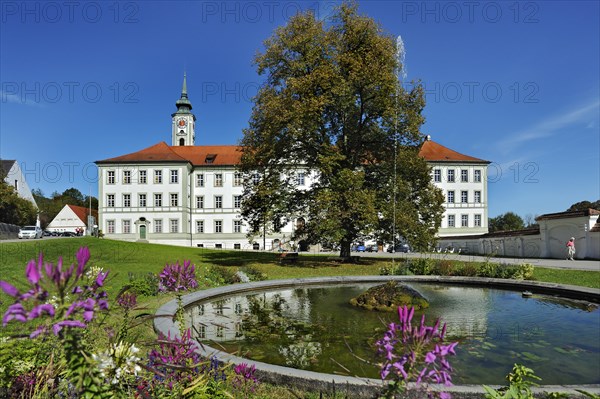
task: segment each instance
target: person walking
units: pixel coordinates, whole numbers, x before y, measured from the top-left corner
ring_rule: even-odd
[[[571,237],[569,241],[568,241],[566,245],[567,251],[567,260],[574,260],[574,256],[576,251],[574,241],[574,237]]]

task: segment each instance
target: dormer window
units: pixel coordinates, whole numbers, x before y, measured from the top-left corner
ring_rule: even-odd
[[[205,159],[205,163],[208,164],[213,164],[215,159],[217,155],[218,154],[207,154],[206,158]]]

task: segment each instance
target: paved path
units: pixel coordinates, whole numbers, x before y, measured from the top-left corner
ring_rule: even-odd
[[[600,261],[596,260],[578,260],[572,261],[557,259],[523,258],[493,257],[487,257],[475,255],[464,255],[445,253],[408,253],[397,253],[393,254],[385,252],[371,253],[359,253],[353,252],[352,255],[358,255],[362,257],[394,258],[396,259],[417,258],[426,257],[436,259],[443,259],[469,261],[473,261],[480,262],[489,259],[493,262],[497,262],[503,264],[513,264],[530,263],[535,266],[560,269],[587,270],[596,271],[600,271]],[[339,256],[339,253],[334,254]]]

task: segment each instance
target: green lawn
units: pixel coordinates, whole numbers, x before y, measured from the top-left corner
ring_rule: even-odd
[[[201,274],[204,266],[217,266],[236,267],[251,266],[266,274],[268,279],[277,279],[345,275],[379,275],[379,267],[390,264],[389,259],[363,257],[360,264],[338,264],[329,260],[327,256],[302,256],[297,266],[280,265],[275,254],[269,253],[202,249],[153,244],[135,243],[83,237],[46,240],[31,240],[13,243],[0,243],[0,279],[13,283],[23,282],[25,266],[29,260],[36,259],[41,251],[45,260],[55,262],[61,255],[65,263],[70,264],[75,262],[75,254],[79,247],[88,246],[91,252],[90,264],[110,271],[110,278],[106,285],[109,294],[116,294],[121,287],[129,281],[129,273],[159,272],[167,262],[190,260],[197,265]],[[535,269],[535,280],[600,288],[600,272],[554,269],[540,267]]]

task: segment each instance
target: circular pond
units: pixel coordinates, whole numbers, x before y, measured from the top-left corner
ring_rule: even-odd
[[[382,336],[388,323],[397,320],[396,313],[366,311],[349,305],[349,299],[391,278],[381,276],[272,281],[237,285],[199,292],[184,297],[187,324],[192,328],[194,336],[206,344],[201,350],[205,355],[216,351],[221,359],[238,362],[248,359],[267,372],[295,378],[319,379],[330,382],[342,375],[378,379],[378,368],[370,363],[375,362],[373,343]],[[429,326],[439,317],[448,325],[448,339],[459,341],[457,356],[450,359],[455,370],[453,377],[455,384],[505,384],[505,376],[515,363],[522,363],[535,370],[544,385],[600,384],[600,313],[598,306],[600,290],[504,280],[400,276],[392,279],[402,280],[429,300],[430,307],[417,314],[425,314]],[[158,331],[177,330],[172,321],[163,319],[155,321]],[[159,314],[173,314],[177,304],[173,302],[160,309]],[[521,296],[526,289],[535,294],[528,298]]]

